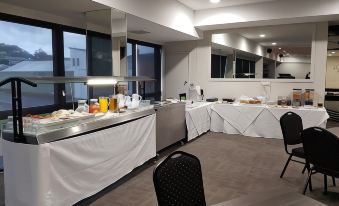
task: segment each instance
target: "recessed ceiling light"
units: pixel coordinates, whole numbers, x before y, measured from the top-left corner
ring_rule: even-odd
[[[278,43],[274,42],[273,41],[272,45],[276,45]]]
[[[216,4],[220,2],[220,0],[210,0],[211,3]]]
[[[337,53],[333,51],[330,53],[334,54]]]
[[[267,35],[263,34],[258,35],[262,38],[267,37],[265,36]]]
[[[279,48],[280,51],[282,48]]]

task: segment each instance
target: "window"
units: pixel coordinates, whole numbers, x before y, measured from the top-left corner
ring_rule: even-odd
[[[136,45],[135,44],[127,43],[127,69],[128,67],[127,75],[130,76],[136,76],[136,74],[135,63],[133,62],[135,59],[135,54],[136,48],[135,50]],[[128,94],[132,94],[137,92],[136,89],[136,82],[128,82]]]
[[[238,58],[236,60],[236,78],[255,78],[255,61]]]
[[[69,32],[63,32],[64,48],[64,60],[65,76],[72,77],[76,77],[87,76],[86,43],[86,34],[81,34]],[[87,99],[87,87],[82,83],[74,83],[65,85],[66,95],[66,102],[72,102],[76,101],[80,99]]]
[[[113,76],[112,65],[112,46],[111,37],[108,35],[100,34],[93,32],[88,32],[88,61],[89,75],[94,76]],[[95,99],[101,96],[106,96],[109,94],[113,94],[114,90],[112,86],[101,86],[99,87],[95,87],[91,88],[92,95]]]
[[[225,78],[225,75],[227,63],[227,56],[218,55],[212,54],[211,59],[211,78]]]
[[[9,77],[18,76],[22,77],[43,76],[53,76],[53,60],[52,37],[52,31],[51,29],[8,22],[0,20],[0,80],[3,80]],[[23,93],[23,108],[50,105],[54,104],[54,85],[39,85],[38,88],[32,88],[28,86],[23,86],[22,95]],[[11,110],[11,99],[10,86],[0,88],[0,111],[4,111]]]
[[[112,44],[110,35],[84,30],[27,18],[0,13],[0,80],[15,76],[27,77],[30,76],[67,76],[72,77],[92,75],[93,76],[112,76]],[[88,88],[83,83],[79,84],[57,84],[53,85],[49,84],[39,84],[38,88],[34,88],[23,86],[22,94],[23,100],[24,113],[36,113],[51,112],[58,108],[66,108],[70,106],[69,102],[76,101],[80,99],[96,98],[100,96],[113,93],[113,87]],[[130,39],[127,48],[128,75],[132,76],[139,75],[147,75],[158,80],[155,82],[149,82],[145,84],[129,83],[131,89],[130,94],[140,91],[147,99],[160,99],[161,95],[161,47],[157,45],[131,40]],[[0,118],[6,118],[11,112],[11,95],[9,86],[0,88]],[[122,47],[122,52],[126,49]]]
[[[145,84],[140,84],[137,89],[135,84],[129,82],[129,94],[137,92],[142,95],[147,99],[154,100],[160,100],[161,96],[161,46],[138,41],[130,40],[127,46],[127,50],[128,74],[130,76],[147,76],[156,79],[156,81],[149,82],[145,82]]]

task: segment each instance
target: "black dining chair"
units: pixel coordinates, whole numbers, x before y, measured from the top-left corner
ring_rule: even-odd
[[[316,173],[320,173],[324,175],[324,194],[327,194],[327,176],[332,176],[333,184],[335,187],[335,178],[339,178],[339,141],[338,137],[325,129],[318,127],[312,127],[307,129],[302,132],[302,139],[304,147],[305,155],[306,159],[312,166],[310,169],[308,177],[304,189],[303,194],[305,194],[308,186],[310,187],[310,191],[312,191],[312,185],[311,176]]]
[[[288,146],[292,146],[302,144],[301,133],[303,130],[303,125],[302,120],[300,116],[293,112],[286,112],[280,119],[280,123],[283,136],[285,150],[289,157],[286,163],[280,176],[280,178],[282,178],[290,161],[299,162],[297,163],[305,164],[305,166],[302,172],[303,173],[304,173],[307,166],[306,162],[302,162],[298,160],[292,159],[292,157],[297,157],[303,159],[305,159],[304,151],[302,146],[300,147],[295,147],[289,150]]]
[[[170,155],[163,161],[154,169],[153,178],[156,194],[159,206],[206,206],[204,191],[202,175],[200,161],[196,156],[180,151],[176,151]]]

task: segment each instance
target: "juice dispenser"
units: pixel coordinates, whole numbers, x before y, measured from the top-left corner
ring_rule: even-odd
[[[300,89],[293,89],[293,93],[292,98],[293,96],[292,105],[293,106],[297,107],[302,106],[302,90]]]

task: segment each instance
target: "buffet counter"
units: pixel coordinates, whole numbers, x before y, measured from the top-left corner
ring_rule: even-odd
[[[54,206],[73,205],[79,201],[97,193],[129,173],[135,168],[156,156],[156,133],[155,128],[156,117],[154,109],[127,112],[118,116],[107,116],[88,118],[79,124],[71,126],[38,133],[29,136],[29,144],[15,143],[10,140],[10,132],[5,132],[3,143],[3,149],[5,169],[5,205],[12,206],[30,205],[39,206]]]
[[[214,104],[211,108],[211,131],[216,132],[221,132],[229,134],[240,134],[246,136],[258,137],[275,138],[281,139],[283,138],[280,126],[280,117],[290,111],[299,115],[302,119],[304,128],[315,126],[326,128],[327,120],[329,116],[325,108],[307,107],[294,108],[290,107],[282,107],[262,105],[234,104]]]
[[[31,144],[42,144],[56,141],[72,137],[78,135],[102,129],[102,128],[109,127],[120,124],[155,113],[153,109],[140,109],[136,110],[128,110],[123,113],[101,113],[96,115],[87,113],[82,113],[75,118],[63,119],[58,119],[53,121],[47,122],[46,119],[39,120],[39,119],[31,120],[34,122],[24,122],[24,135],[26,140],[26,143]],[[9,141],[13,141],[13,128],[6,126],[3,132],[3,138]],[[24,117],[24,120],[28,117]],[[29,127],[25,125],[29,125]]]

